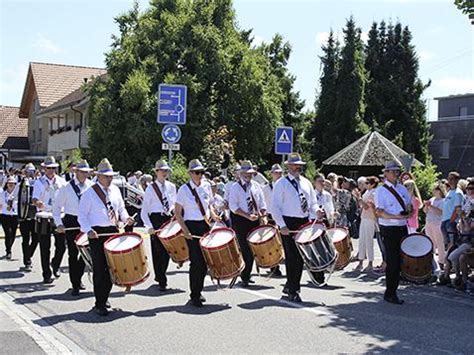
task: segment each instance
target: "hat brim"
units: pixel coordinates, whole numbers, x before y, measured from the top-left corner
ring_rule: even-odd
[[[385,168],[382,170],[383,172],[390,171],[401,171],[401,168],[399,167],[394,167],[390,168]]]
[[[207,169],[205,167],[201,166],[200,167],[196,167],[191,169],[188,169],[189,172],[202,171],[206,171]]]
[[[171,170],[171,167],[167,166],[163,166],[165,167],[155,167],[154,169],[155,171],[160,170],[169,170],[167,171]]]
[[[91,168],[84,168],[86,167],[82,168],[77,168],[76,166],[75,170],[85,172],[91,172],[94,170]]]
[[[59,164],[55,163],[49,164],[41,163],[41,166],[44,167],[52,167],[56,168],[59,167]]]
[[[299,161],[289,162],[291,161],[285,161],[286,166],[287,165],[291,164],[296,165],[306,165],[307,163],[301,160],[297,160]]]
[[[269,172],[274,173],[281,173],[284,171],[282,169],[278,169],[276,170],[272,170]]]
[[[253,169],[250,169],[246,170],[239,170],[240,173],[247,173],[252,174],[257,173],[257,171]]]
[[[106,172],[102,172],[96,171],[97,176],[98,175],[109,176],[115,176],[119,174],[118,172],[110,171]]]

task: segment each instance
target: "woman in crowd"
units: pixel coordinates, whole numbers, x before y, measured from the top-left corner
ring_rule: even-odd
[[[438,262],[440,266],[444,264],[446,255],[445,247],[443,237],[441,230],[442,208],[443,208],[444,198],[446,194],[446,189],[444,184],[440,182],[433,187],[433,197],[427,201],[424,202],[424,210],[426,217],[425,233],[429,236],[433,243],[434,249],[438,254]]]
[[[413,207],[413,212],[411,216],[407,221],[408,229],[409,234],[416,233],[419,226],[419,210],[422,206],[422,200],[418,189],[416,185],[415,181],[410,179],[405,181],[404,185],[407,189],[410,195],[411,200],[411,204]]]
[[[15,240],[18,225],[17,202],[18,204],[17,197],[18,193],[16,188],[17,182],[15,176],[9,176],[6,180],[3,191],[1,188],[0,191],[0,208],[1,212],[0,219],[5,235],[6,260],[11,260],[12,256],[12,247]]]

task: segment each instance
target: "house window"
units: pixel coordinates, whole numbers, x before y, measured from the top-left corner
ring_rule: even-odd
[[[66,127],[70,125],[69,116],[69,115],[67,112],[65,115],[65,125]]]
[[[443,159],[449,159],[449,158],[450,140],[441,140],[440,149],[440,158]]]
[[[66,117],[64,116],[59,116],[58,121],[58,127],[61,128],[65,127],[66,123],[66,119],[67,115]]]
[[[460,107],[459,110],[459,116],[462,117],[466,117],[468,114],[468,109],[465,105],[464,107]]]
[[[75,119],[74,126],[76,127],[81,124],[81,116],[79,112],[75,112]]]
[[[36,132],[34,129],[32,132],[32,138],[33,142],[36,142]]]
[[[40,109],[39,101],[37,98],[33,100],[33,112],[35,113],[39,111]]]
[[[42,128],[39,128],[38,135],[38,142],[41,142],[42,140]]]

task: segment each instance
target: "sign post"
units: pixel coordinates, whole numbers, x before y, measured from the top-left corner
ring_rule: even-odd
[[[186,109],[187,87],[183,85],[165,84],[160,84],[158,92],[158,103],[157,122],[165,125],[162,130],[162,137],[164,142],[162,145],[162,150],[168,150],[168,158],[170,166],[172,163],[173,150],[180,150],[180,145],[178,143],[181,138],[181,129],[176,125],[182,125],[186,124]]]
[[[275,154],[282,155],[282,164],[284,164],[285,156],[293,152],[293,127],[277,127],[275,133]]]

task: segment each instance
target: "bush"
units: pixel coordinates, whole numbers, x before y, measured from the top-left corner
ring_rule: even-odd
[[[188,166],[187,162],[185,158],[182,154],[178,153],[173,158],[172,163],[172,170],[171,174],[170,179],[176,186],[178,188],[189,180],[189,176],[187,166]]]
[[[415,167],[413,170],[413,175],[423,200],[427,200],[431,197],[432,193],[432,189],[434,185],[439,179],[440,174],[437,170],[437,166],[429,162],[425,165],[420,167]]]

